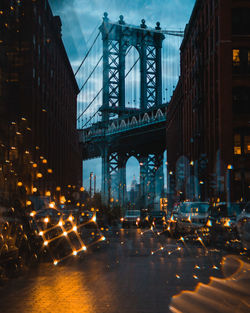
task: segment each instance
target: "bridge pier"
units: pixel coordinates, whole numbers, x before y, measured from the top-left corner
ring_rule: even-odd
[[[152,210],[158,210],[160,207],[160,200],[162,193],[164,189],[163,164],[163,152],[160,153],[143,155],[139,157],[140,171],[140,197],[143,201],[143,206]]]
[[[102,178],[101,191],[102,201],[103,205],[108,206],[109,204],[110,197],[109,194],[109,182],[110,180],[108,166],[109,168],[109,160],[108,149],[108,145],[103,145],[102,150],[101,148],[102,164]]]

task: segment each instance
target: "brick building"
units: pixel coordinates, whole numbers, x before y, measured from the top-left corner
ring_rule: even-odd
[[[61,21],[59,16],[53,16],[48,0],[1,0],[0,7],[0,97],[1,122],[0,129],[2,171],[0,175],[1,188],[6,187],[6,180],[10,180],[12,185],[14,178],[25,183],[28,192],[32,192],[32,188],[37,187],[42,195],[48,190],[52,192],[69,185],[80,185],[82,180],[82,165],[76,128],[76,106],[78,87],[61,38]],[[15,176],[11,180],[11,173]],[[8,167],[5,165],[7,159]]]
[[[250,200],[250,47],[250,0],[197,0],[194,7],[190,20],[186,27],[183,41],[180,49],[181,53],[181,71],[180,80],[168,108],[167,127],[167,140],[168,162],[169,171],[172,175],[170,192],[179,198],[194,200],[202,199],[206,200],[219,199],[236,201],[245,200]]]

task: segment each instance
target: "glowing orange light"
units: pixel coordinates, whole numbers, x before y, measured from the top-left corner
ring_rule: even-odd
[[[56,188],[56,191],[60,191],[61,189],[60,185],[59,187],[58,185]]]
[[[48,241],[44,241],[44,245],[47,246],[48,245]]]
[[[18,187],[20,187],[24,184],[23,183],[19,181],[17,184]]]
[[[34,212],[33,210],[30,214],[31,217],[34,217],[36,214],[35,210]]]
[[[45,194],[45,196],[51,196],[51,192],[50,191],[46,191]]]
[[[49,218],[47,216],[45,219],[44,217],[44,222],[47,223],[49,222]]]
[[[26,202],[26,206],[27,204],[28,206],[32,204],[33,203],[29,200],[27,200]]]
[[[37,193],[37,188],[35,187],[34,186],[32,190],[34,194],[36,191]]]
[[[206,224],[206,226],[211,227],[212,225],[212,224],[211,220],[208,220]]]
[[[32,166],[35,168],[37,168],[37,164],[35,162]]]
[[[74,253],[72,254],[76,256],[77,255],[77,251],[75,249],[73,252]]]
[[[63,235],[66,236],[67,236],[67,232],[63,232]]]
[[[48,169],[47,172],[51,174],[52,172],[53,174],[53,170],[52,169]]]
[[[73,221],[73,216],[71,214],[68,218],[69,221]]]
[[[66,200],[64,196],[61,196],[60,199],[60,203],[63,204],[67,201]]]
[[[77,231],[77,226],[74,226],[73,229],[73,231]]]
[[[42,178],[43,177],[42,173],[37,173],[37,178]]]
[[[55,206],[55,202],[50,202],[49,205],[50,208],[54,208]]]
[[[229,218],[228,217],[225,221],[224,226],[226,227],[230,227],[231,226],[231,222]]]
[[[82,250],[85,251],[87,250],[87,247],[86,246],[82,246]]]
[[[61,226],[63,225],[62,221],[59,221],[58,225]]]
[[[40,231],[39,234],[41,236],[43,236],[43,231]]]
[[[83,186],[82,188],[81,186],[80,191],[84,191],[85,190]]]
[[[45,158],[44,160],[43,158],[42,163],[47,164],[47,160]]]
[[[56,259],[54,262],[55,267],[58,263],[58,261]]]

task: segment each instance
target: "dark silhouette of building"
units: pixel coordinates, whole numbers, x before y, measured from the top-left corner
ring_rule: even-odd
[[[49,189],[51,192],[60,191],[66,186],[76,186],[81,184],[82,178],[82,169],[76,127],[76,107],[77,95],[79,90],[61,38],[61,21],[59,16],[53,16],[48,0],[25,0],[19,1],[1,0],[0,7],[0,109],[1,116],[0,135],[3,159],[9,159],[17,180],[23,180],[28,192],[32,192],[32,188],[36,186],[42,194]],[[11,161],[9,155],[12,144],[17,153]],[[27,160],[22,157],[18,164],[14,164],[18,155],[30,156]],[[38,173],[42,173],[42,177],[37,177]],[[31,169],[27,168],[29,162]]]
[[[192,199],[215,200],[222,199],[226,201],[250,200],[250,43],[250,2],[246,0],[197,0],[194,7],[190,20],[186,27],[183,41],[181,47],[181,71],[180,80],[169,105],[167,117],[167,142],[169,178],[169,195],[173,195],[178,198]]]

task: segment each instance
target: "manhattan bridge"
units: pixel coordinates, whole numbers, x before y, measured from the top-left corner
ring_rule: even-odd
[[[141,207],[157,208],[164,190],[163,157],[165,149],[166,116],[167,106],[179,76],[179,48],[183,35],[183,31],[169,30],[163,30],[157,21],[155,28],[149,28],[144,19],[139,26],[127,24],[121,15],[118,22],[111,22],[107,13],[104,13],[103,21],[82,62],[75,73],[79,86],[77,126],[79,133],[83,161],[94,158],[101,157],[102,161],[102,183],[101,190],[103,203],[107,205],[115,199],[122,207],[126,207],[126,163],[130,157],[134,157],[138,160],[140,170],[139,193]]]

